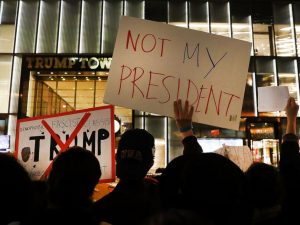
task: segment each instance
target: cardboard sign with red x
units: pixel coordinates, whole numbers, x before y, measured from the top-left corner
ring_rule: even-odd
[[[80,146],[94,153],[100,163],[102,174],[101,181],[106,182],[114,180],[115,176],[114,145],[114,111],[112,106],[105,106],[94,108],[69,112],[48,116],[20,119],[17,123],[16,148],[15,153],[20,162],[25,168],[33,179],[42,179],[48,176],[52,165],[53,159],[59,154],[72,146]]]

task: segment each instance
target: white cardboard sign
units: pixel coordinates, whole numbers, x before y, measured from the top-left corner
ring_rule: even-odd
[[[290,96],[289,95],[288,87],[286,86],[269,86],[267,87],[258,87],[258,111],[261,112],[266,112],[283,111],[285,107]]]
[[[234,39],[156,22],[129,17],[121,17],[107,86],[104,98],[104,102],[116,105],[167,116],[173,117],[173,102],[177,99],[188,100],[194,105],[195,111],[192,121],[237,130],[239,125],[250,56],[251,43]]]
[[[28,118],[18,120],[17,125],[16,148],[15,153],[19,161],[29,173],[32,179],[40,179],[50,167],[53,160],[60,151],[64,151],[69,146],[80,146],[92,151],[100,162],[101,170],[101,182],[110,181],[114,180],[115,174],[115,167],[114,154],[115,150],[114,145],[114,111],[112,106],[105,106],[89,109],[81,110],[48,116]],[[57,141],[55,135],[59,136]]]

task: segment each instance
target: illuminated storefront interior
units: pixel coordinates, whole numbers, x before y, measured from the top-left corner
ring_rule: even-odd
[[[91,70],[30,70],[26,77],[22,72],[22,67],[27,54],[36,57],[46,54],[62,56],[66,54],[78,57],[84,54],[88,54],[92,56],[112,56],[118,27],[118,20],[120,15],[130,16],[157,21],[187,28],[248,41],[253,43],[250,63],[248,72],[240,130],[236,131],[195,124],[195,133],[199,139],[204,138],[214,138],[243,139],[245,143],[248,138],[247,118],[254,118],[260,119],[267,118],[279,121],[279,134],[284,132],[286,123],[283,113],[258,113],[257,108],[257,88],[265,86],[288,86],[290,94],[299,102],[300,34],[300,3],[296,2],[261,1],[257,0],[242,1],[190,1],[126,0],[76,0],[72,1],[58,0],[47,1],[39,0],[22,1],[12,0],[1,0],[0,5],[0,84],[1,91],[0,96],[1,107],[0,112],[0,134],[9,134],[13,141],[15,136],[15,125],[17,118],[28,116],[36,116],[99,106],[103,105],[103,96],[109,71]],[[168,161],[180,154],[182,150],[179,136],[173,119],[165,117],[118,107],[116,107],[116,115],[125,127],[138,127],[145,128],[155,136],[161,161],[157,163],[157,167],[161,167]],[[28,98],[24,99],[25,92],[22,87],[28,85]],[[20,102],[26,102],[26,108],[20,106]],[[13,142],[10,148],[14,148]]]

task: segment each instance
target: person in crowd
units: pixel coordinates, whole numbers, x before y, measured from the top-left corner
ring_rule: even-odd
[[[287,121],[286,133],[283,137],[283,143],[281,144],[280,153],[279,170],[282,177],[283,182],[285,190],[285,196],[283,206],[283,211],[284,219],[285,224],[300,224],[300,219],[299,215],[300,209],[300,191],[300,165],[299,142],[298,137],[296,132],[297,130],[296,123],[299,106],[296,102],[294,98],[290,97],[288,100],[285,110],[286,111]]]
[[[6,153],[0,153],[0,218],[0,224],[8,224],[12,225],[17,224],[32,224],[32,220],[35,215],[33,203],[33,195],[34,191],[32,182],[28,174],[25,170],[17,161],[13,156]]]
[[[147,218],[160,210],[160,205],[157,184],[151,180],[145,179],[147,173],[154,163],[154,153],[155,147],[154,138],[150,133],[143,129],[129,129],[122,134],[118,146],[116,156],[116,174],[119,179],[119,182],[112,192],[95,202],[94,209],[98,219],[98,222],[106,222],[115,225],[120,225],[124,224],[137,225],[142,223]]]
[[[44,218],[41,224],[79,224],[84,225],[97,224],[93,214],[92,205],[92,200],[91,198],[95,187],[101,176],[101,171],[99,162],[93,153],[81,147],[74,146],[59,154],[53,163],[52,169],[47,180],[48,186],[48,206]]]
[[[275,225],[284,224],[282,219],[282,214],[283,188],[281,178],[278,170],[273,166],[265,163],[259,162],[254,162],[248,169],[245,173],[248,182],[250,195],[250,202],[254,209],[253,221],[252,225]]]
[[[174,102],[174,111],[176,123],[182,136],[182,142],[184,147],[183,154],[171,161],[163,172],[160,178],[160,186],[162,202],[165,209],[173,208],[190,210],[207,217],[211,221],[216,225],[250,224],[252,214],[251,209],[247,202],[248,195],[245,175],[238,166],[228,159],[220,155],[213,153],[203,153],[201,147],[198,143],[196,138],[193,134],[192,123],[193,108],[187,100],[182,107],[181,99]]]

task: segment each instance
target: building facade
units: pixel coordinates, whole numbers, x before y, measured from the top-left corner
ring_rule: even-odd
[[[257,88],[265,86],[288,86],[290,94],[299,102],[300,34],[300,2],[294,1],[248,0],[212,1],[122,0],[1,0],[0,4],[0,126],[0,135],[10,135],[10,148],[13,152],[16,129],[16,122],[18,118],[46,115],[104,105],[103,98],[118,27],[119,16],[123,15],[141,18],[239,39],[253,43],[247,79],[240,127],[239,131],[229,130],[198,124],[194,124],[194,131],[201,144],[218,147],[223,143],[232,144],[248,144],[253,150],[254,156],[258,158],[263,157],[267,163],[273,163],[272,153],[276,159],[281,135],[285,130],[286,121],[282,112],[260,113],[257,109]],[[131,127],[145,128],[155,136],[157,148],[156,167],[163,167],[167,162],[181,153],[181,145],[174,119],[119,107],[115,108],[116,117],[121,124],[122,130]]]

